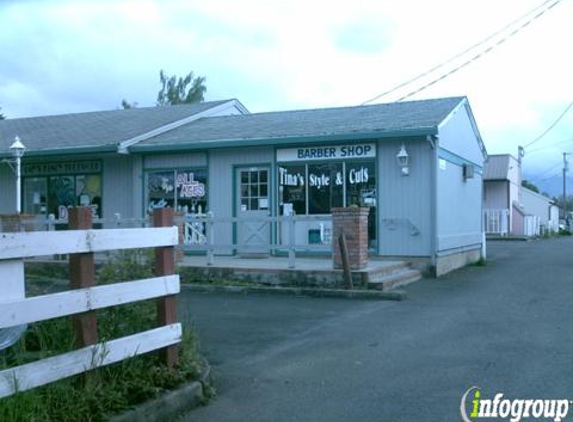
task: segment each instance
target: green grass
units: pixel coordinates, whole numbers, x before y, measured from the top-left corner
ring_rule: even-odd
[[[86,375],[72,377],[0,400],[0,422],[66,422],[104,421],[112,414],[120,412],[198,377],[201,369],[201,359],[198,352],[197,339],[189,329],[184,328],[183,340],[179,349],[180,364],[177,369],[170,369],[161,364],[158,352],[139,356],[102,368],[91,371]],[[18,344],[0,353],[0,370],[74,350],[76,346],[70,317],[41,322],[31,325]],[[146,301],[97,311],[99,341],[110,340],[156,327],[156,301]],[[151,277],[153,273],[148,256],[137,251],[119,253],[110,263],[103,266],[98,274],[98,284]]]
[[[478,260],[470,264],[470,266],[482,267],[487,266],[487,260],[482,257],[481,256]]]

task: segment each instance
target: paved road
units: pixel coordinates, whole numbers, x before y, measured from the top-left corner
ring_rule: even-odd
[[[219,396],[208,406],[189,413],[182,420],[196,422],[251,421],[272,422],[295,421],[327,422],[352,421],[458,421],[460,397],[472,385],[481,386],[484,398],[491,398],[496,391],[514,398],[573,398],[573,237],[532,242],[493,242],[489,248],[490,259],[486,267],[470,267],[437,280],[427,279],[407,287],[409,298],[406,302],[378,302],[269,296],[214,295],[187,293],[183,295],[182,310],[194,323],[201,337],[202,349],[213,365]]]

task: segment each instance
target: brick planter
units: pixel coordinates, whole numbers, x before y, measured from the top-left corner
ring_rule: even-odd
[[[31,231],[35,231],[35,222],[36,216],[29,214],[0,214],[0,232],[10,232]]]
[[[342,262],[338,238],[343,232],[345,236],[349,260],[351,270],[357,270],[364,269],[368,264],[368,221],[369,207],[339,207],[332,209],[333,225],[333,235],[332,239],[333,255],[333,263],[334,269],[342,269]]]

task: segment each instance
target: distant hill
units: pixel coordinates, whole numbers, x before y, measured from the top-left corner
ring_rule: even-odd
[[[562,177],[561,175],[556,175],[549,178],[542,178],[539,180],[535,180],[535,175],[528,175],[524,174],[523,177],[526,180],[530,181],[538,187],[542,193],[547,193],[551,197],[558,197],[562,195],[563,186]],[[566,181],[567,187],[567,195],[573,195],[573,176],[569,176]]]

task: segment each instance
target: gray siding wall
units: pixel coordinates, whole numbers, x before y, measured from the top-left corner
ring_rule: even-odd
[[[476,172],[473,179],[468,179],[464,181],[462,165],[447,161],[444,169],[438,168],[438,201],[437,205],[438,225],[438,251],[442,252],[458,248],[472,246],[481,244],[482,238],[482,176]]]
[[[144,208],[144,196],[143,192],[144,188],[143,160],[143,156],[132,156],[132,165],[131,169],[132,179],[133,201],[133,207],[132,214],[134,218],[140,218],[145,216]]]
[[[182,154],[159,155],[153,156],[144,156],[144,165],[145,169],[170,169],[190,167],[207,167],[207,153],[196,153],[190,154],[184,153]]]
[[[378,219],[379,251],[380,255],[399,256],[430,256],[432,249],[432,179],[431,175],[433,151],[429,142],[421,139],[399,140],[381,140],[378,144],[377,174],[378,178]],[[410,176],[402,176],[396,160],[396,156],[403,142],[410,157]]]
[[[116,213],[120,213],[122,217],[127,218],[140,216],[137,205],[135,201],[137,195],[134,194],[141,191],[141,186],[134,177],[133,165],[140,158],[129,155],[116,155],[103,158],[103,176],[102,187],[103,217],[107,219],[112,219]]]
[[[234,166],[243,165],[271,164],[271,179],[273,182],[269,185],[274,187],[274,150],[271,146],[261,148],[242,148],[219,150],[214,150],[209,152],[209,176],[208,180],[209,198],[209,209],[214,212],[215,218],[220,217],[229,217],[233,216],[234,180]],[[231,244],[233,241],[233,232],[231,224],[217,224],[215,227],[215,244]],[[229,248],[224,250],[217,248],[216,253],[230,254],[232,252]],[[274,210],[275,196],[275,192],[271,192],[271,206]]]
[[[439,252],[452,251],[458,248],[473,246],[481,244],[482,238],[482,210],[483,190],[481,170],[476,167],[473,179],[468,179],[464,181],[462,164],[469,162],[483,168],[484,157],[477,137],[472,125],[468,108],[464,105],[456,109],[444,122],[439,129],[439,148],[455,155],[439,153],[441,157],[447,161],[445,170],[438,167],[437,172],[438,183],[437,202],[437,223],[438,243],[437,248]]]
[[[15,213],[16,209],[16,204],[15,197],[16,193],[15,189],[15,178],[14,174],[8,165],[4,163],[0,163],[0,214],[4,214]]]
[[[483,167],[484,157],[475,134],[467,107],[463,105],[455,110],[444,122],[439,128],[439,138],[440,147]]]

